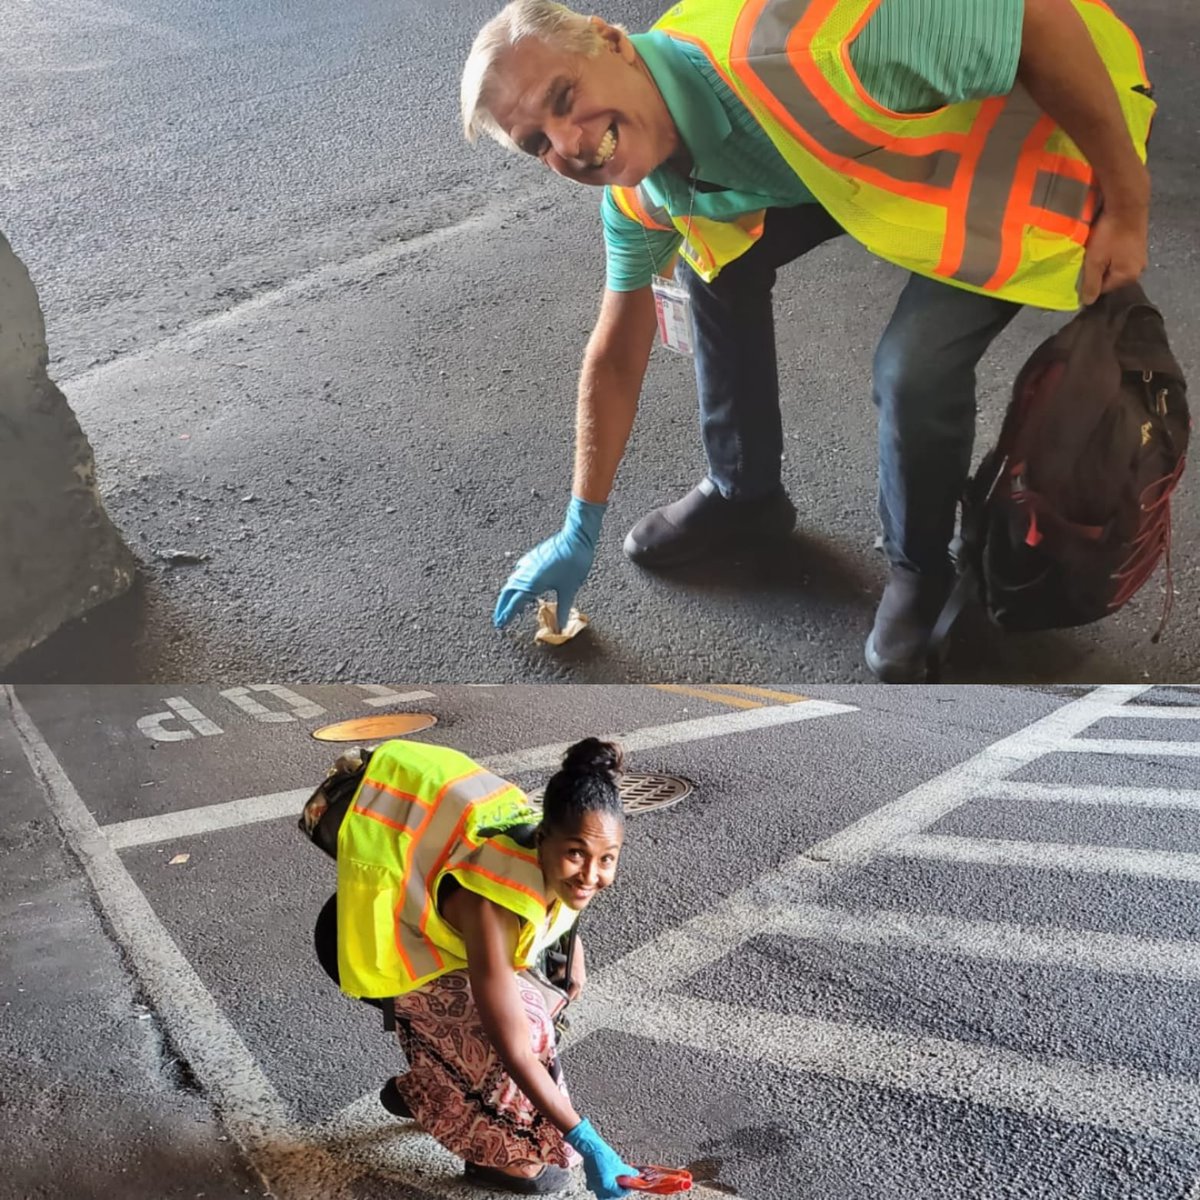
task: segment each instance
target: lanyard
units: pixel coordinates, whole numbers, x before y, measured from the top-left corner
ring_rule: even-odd
[[[694,213],[694,208],[698,179],[694,172],[690,176],[692,184],[690,193],[687,222],[688,230],[690,235]],[[650,245],[646,226],[639,223],[642,229],[645,246],[653,278],[660,278],[657,273],[652,250]]]
[[[666,348],[689,356],[694,353],[694,328],[692,320],[690,295],[680,284],[657,274],[646,225],[641,226],[652,274],[651,284],[661,342]],[[687,223],[689,236],[692,229],[697,180],[697,176],[693,173]]]

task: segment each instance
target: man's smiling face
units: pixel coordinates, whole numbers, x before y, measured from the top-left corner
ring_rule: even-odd
[[[489,109],[496,122],[520,149],[538,158],[559,175],[583,184],[635,186],[669,157],[679,145],[678,133],[657,87],[628,38],[618,29],[592,17],[601,38],[601,49],[594,57],[564,52],[527,37],[508,49],[497,62],[488,90]]]

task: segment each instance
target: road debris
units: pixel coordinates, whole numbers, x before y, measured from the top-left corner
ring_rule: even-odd
[[[588,626],[590,620],[576,608],[571,608],[565,628],[560,630],[557,618],[557,602],[539,598],[537,611],[538,628],[534,636],[534,641],[552,645],[560,645],[572,639]]]
[[[206,553],[174,549],[156,552],[158,558],[171,566],[194,565],[199,565],[209,561],[210,556]]]

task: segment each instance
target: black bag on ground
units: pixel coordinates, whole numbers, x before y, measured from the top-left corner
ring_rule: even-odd
[[[1165,554],[1168,578],[1160,631],[1171,609],[1170,499],[1184,468],[1190,426],[1183,373],[1169,348],[1162,317],[1135,283],[1102,296],[1039,347],[1019,373],[997,446],[983,459],[963,498],[961,566],[974,578],[992,619],[1008,631],[1026,631],[1075,626],[1094,621],[1120,608],[1145,583]]]

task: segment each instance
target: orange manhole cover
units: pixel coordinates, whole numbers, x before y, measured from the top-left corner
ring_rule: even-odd
[[[424,713],[392,713],[352,719],[313,730],[312,737],[318,740],[336,742],[373,742],[398,737],[402,737],[428,729],[437,723],[437,717]]]

